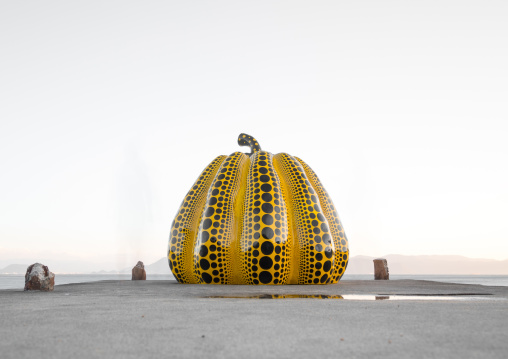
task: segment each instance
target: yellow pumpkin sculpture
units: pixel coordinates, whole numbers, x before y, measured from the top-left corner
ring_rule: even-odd
[[[239,146],[250,146],[252,153],[236,152],[229,156],[217,156],[201,174],[185,198],[173,222],[169,240],[168,253],[169,265],[176,279],[181,283],[244,284],[323,284],[336,283],[343,275],[348,262],[348,241],[332,201],[313,170],[302,160],[284,153],[274,155],[261,149],[256,139],[246,134],[241,134],[238,139]]]

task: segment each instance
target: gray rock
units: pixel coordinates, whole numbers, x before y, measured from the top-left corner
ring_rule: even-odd
[[[24,290],[26,291],[30,290],[49,291],[53,291],[54,287],[54,282],[55,274],[49,271],[48,267],[40,263],[34,263],[28,267],[25,276],[25,285]]]
[[[132,271],[132,280],[146,280],[146,271],[145,271],[143,262],[139,261],[138,262],[133,268]]]

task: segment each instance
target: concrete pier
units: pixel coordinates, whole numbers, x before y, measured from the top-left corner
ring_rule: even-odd
[[[341,357],[348,358],[506,358],[508,354],[508,287],[493,287],[410,280],[370,281],[344,281],[336,285],[314,286],[247,286],[183,285],[170,281],[109,281],[55,286],[54,292],[25,292],[21,290],[0,290],[0,352],[2,358],[163,358],[306,358],[310,357],[331,358]],[[400,295],[411,296],[409,300],[396,300]]]

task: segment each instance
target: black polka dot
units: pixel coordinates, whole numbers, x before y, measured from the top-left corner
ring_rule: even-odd
[[[271,239],[274,235],[274,234],[273,230],[269,227],[264,227],[262,231],[262,234],[263,238],[267,239]]]
[[[267,270],[271,268],[273,264],[273,262],[271,258],[266,256],[264,257],[262,257],[259,262],[259,266],[263,269]]]
[[[261,175],[259,178],[260,181],[263,182],[268,182],[270,179],[271,178],[267,175]]]
[[[272,186],[270,184],[266,183],[261,186],[261,190],[265,192],[270,192],[272,190]]]
[[[262,271],[259,275],[259,281],[261,281],[261,283],[266,284],[270,283],[272,280],[272,276],[270,272],[266,271]]]
[[[212,282],[212,278],[208,273],[204,272],[203,272],[201,276],[202,278],[205,282],[205,283],[209,283],[208,284]]]
[[[199,254],[201,257],[205,257],[208,253],[208,249],[205,245],[201,245],[200,249]]]
[[[209,237],[209,233],[205,231],[203,231],[201,235],[201,239],[202,243],[204,243],[208,241]]]
[[[264,212],[267,213],[272,213],[273,211],[273,206],[269,203],[263,203],[262,207],[261,207]]]
[[[331,248],[326,248],[325,252],[325,256],[329,259],[331,259],[333,255],[333,250],[332,252]]]
[[[332,263],[330,262],[332,261],[327,261],[324,263],[323,270],[326,272],[330,271]]]
[[[264,216],[263,214],[262,221],[265,225],[269,225],[273,224],[274,221],[272,216],[269,214],[265,214]]]
[[[324,223],[322,223],[321,226],[321,230],[324,232],[328,232],[328,228],[326,224]]]
[[[321,284],[322,282],[322,284],[326,282],[328,278],[328,276],[329,275],[325,274],[321,277],[320,282]]]
[[[203,222],[203,229],[205,230],[211,227],[212,223],[212,220],[210,219],[205,219]]]
[[[205,217],[211,217],[214,213],[214,208],[212,207],[208,207],[208,208],[205,213]]]
[[[274,246],[271,242],[267,241],[265,241],[261,246],[261,250],[264,255],[271,255],[274,250]]]
[[[262,198],[265,202],[271,202],[272,200],[272,195],[269,193],[263,193]]]
[[[208,270],[210,268],[210,264],[207,259],[202,258],[199,263],[200,263],[200,268],[204,270]]]
[[[317,244],[315,247],[315,249],[317,252],[321,252],[323,249],[322,245],[321,244]]]

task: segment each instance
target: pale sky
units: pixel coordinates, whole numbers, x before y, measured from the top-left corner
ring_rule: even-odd
[[[508,20],[508,1],[286,1],[168,2],[98,1],[0,2],[0,268],[12,263],[29,264],[40,260],[56,271],[112,270],[132,266],[139,260],[149,264],[165,256],[170,225],[183,197],[206,165],[217,155],[248,150],[237,146],[237,135],[243,131],[257,138],[263,149],[273,153],[286,152],[302,158],[316,171],[335,203],[350,242],[351,255],[422,254],[453,254],[479,258],[508,259]]]

